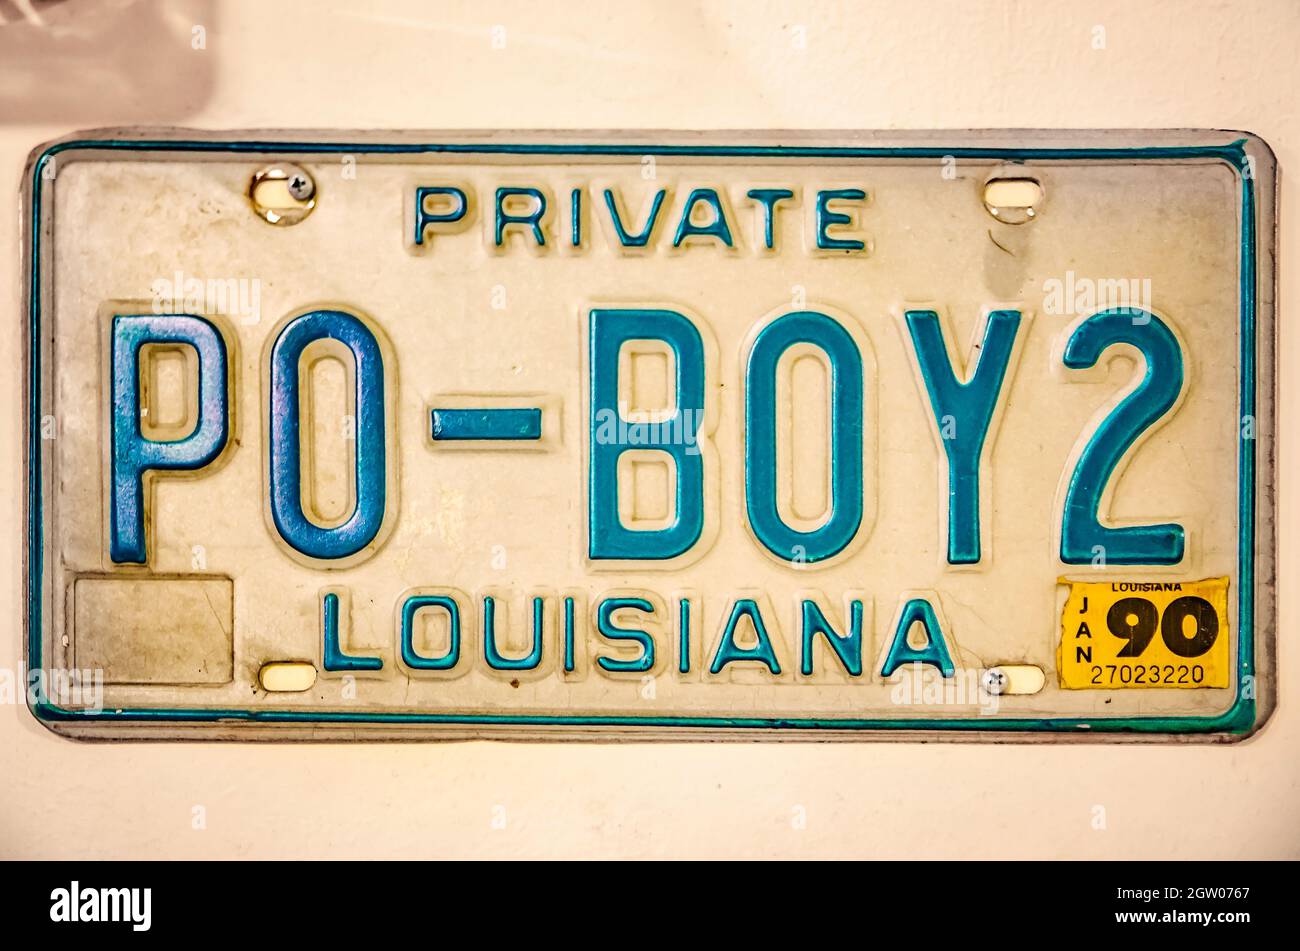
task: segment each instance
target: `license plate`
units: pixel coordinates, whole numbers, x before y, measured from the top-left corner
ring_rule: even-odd
[[[1204,132],[659,135],[87,135],[37,149],[25,177],[29,326],[27,694],[32,711],[56,731],[91,737],[431,738],[450,737],[1241,737],[1259,728],[1273,707],[1274,161],[1265,143],[1247,134]]]

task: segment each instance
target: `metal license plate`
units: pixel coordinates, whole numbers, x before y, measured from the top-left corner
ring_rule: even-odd
[[[1245,133],[1187,132],[638,135],[93,133],[37,149],[25,177],[30,350],[28,654],[30,707],[51,729],[80,736],[340,738],[535,737],[1240,737],[1257,729],[1273,706],[1274,161],[1265,143]]]

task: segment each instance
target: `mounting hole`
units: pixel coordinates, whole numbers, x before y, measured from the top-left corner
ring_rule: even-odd
[[[263,664],[258,673],[258,681],[263,690],[270,693],[302,692],[312,688],[318,675],[313,663],[298,661],[276,661]]]
[[[1002,695],[1031,695],[1040,692],[1045,684],[1045,674],[1040,666],[1026,664],[1004,664],[987,669],[981,679],[981,685],[986,694],[997,696]]]
[[[282,163],[268,166],[255,173],[251,180],[248,194],[255,212],[266,221],[276,226],[290,226],[300,223],[315,209],[317,197],[315,181],[307,171],[295,165]]]
[[[1034,220],[1041,212],[1045,194],[1042,184],[1038,179],[1029,176],[998,174],[985,182],[983,189],[983,200],[986,209],[991,216],[1003,223],[1017,225]]]

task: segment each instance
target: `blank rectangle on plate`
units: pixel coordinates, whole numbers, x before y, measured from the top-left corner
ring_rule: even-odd
[[[103,672],[104,684],[217,685],[231,682],[233,667],[233,584],[228,578],[138,578],[80,577],[73,584],[71,633],[76,669]]]

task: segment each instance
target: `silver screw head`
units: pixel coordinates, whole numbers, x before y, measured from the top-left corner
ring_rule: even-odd
[[[300,201],[305,201],[311,198],[315,192],[315,184],[311,177],[304,171],[297,171],[288,178],[287,187],[291,196]]]
[[[981,682],[984,690],[991,695],[997,696],[1003,694],[1009,685],[1009,678],[1005,672],[996,667],[985,670]]]

